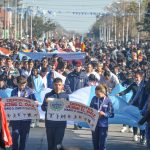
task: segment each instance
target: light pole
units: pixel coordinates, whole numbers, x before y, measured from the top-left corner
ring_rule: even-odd
[[[138,22],[142,21],[141,20],[141,0],[138,0],[139,13],[138,18]],[[139,44],[140,40],[140,32],[138,30],[138,39],[137,43]]]
[[[16,36],[17,28],[16,30],[17,21],[17,17],[16,13],[17,7],[17,0],[14,1],[14,7],[15,5],[14,9],[15,7],[14,12],[14,38],[16,41]]]
[[[117,38],[117,33],[116,30],[117,32],[116,25],[117,27],[116,23],[117,25],[116,20],[116,13],[115,16],[115,43],[117,39],[116,36]]]
[[[31,23],[30,21],[31,25],[31,33],[30,34],[32,40],[32,35],[33,37],[32,32],[33,32],[32,25],[32,18],[33,20],[32,14],[32,10],[31,13],[31,19],[30,17],[31,21],[30,19]]]
[[[4,0],[4,40],[6,37],[6,0]]]
[[[124,44],[124,39],[125,33],[124,35],[125,29],[125,24],[124,26],[125,20],[125,1],[123,1],[123,25],[122,36],[122,40]]]

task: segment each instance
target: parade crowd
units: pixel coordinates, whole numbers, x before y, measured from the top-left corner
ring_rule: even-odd
[[[34,96],[34,92],[39,92],[46,88],[54,89],[51,92],[46,94],[42,106],[42,111],[47,111],[47,98],[62,98],[69,100],[68,94],[70,94],[79,89],[89,86],[96,86],[95,95],[92,99],[90,106],[99,111],[99,119],[97,125],[96,130],[92,132],[92,138],[94,150],[106,150],[106,145],[108,129],[108,119],[115,116],[111,101],[108,96],[116,85],[120,84],[127,89],[117,94],[116,96],[122,96],[132,91],[133,94],[128,104],[138,107],[143,117],[137,124],[142,125],[146,122],[146,128],[138,133],[138,127],[128,127],[127,125],[123,125],[121,132],[127,132],[125,131],[133,132],[133,140],[137,142],[138,140],[143,145],[147,144],[147,149],[150,150],[150,45],[147,43],[134,44],[133,42],[125,44],[109,42],[111,43],[105,43],[93,40],[89,38],[85,39],[83,44],[80,40],[80,38],[75,38],[67,39],[63,38],[61,39],[46,39],[37,41],[36,39],[26,41],[2,40],[0,42],[0,47],[4,47],[11,50],[11,55],[7,56],[0,55],[0,89],[12,88],[13,90],[10,96],[27,97],[34,100],[38,105],[38,102]],[[66,121],[53,121],[45,120],[46,132],[48,144],[48,150],[56,150],[61,148],[62,141],[64,136],[66,125]],[[24,150],[29,133],[30,132],[31,120],[22,120],[20,121],[11,121],[13,146],[12,147],[13,150]],[[45,56],[40,60],[35,60],[29,59],[24,55],[21,60],[19,57],[19,52],[26,48],[33,52],[45,52],[49,53],[58,50],[75,53],[76,52],[86,52],[85,60],[71,60],[67,61],[57,55],[59,54],[53,54],[51,58]],[[66,77],[64,85],[61,78],[54,78],[54,71]],[[74,129],[78,129],[82,128],[78,124],[74,124]],[[20,138],[20,143],[17,142]]]

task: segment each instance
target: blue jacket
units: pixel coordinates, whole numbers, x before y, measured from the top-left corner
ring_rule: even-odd
[[[100,116],[97,124],[97,126],[102,127],[108,127],[108,118],[113,118],[114,116],[114,111],[111,100],[107,97],[103,100],[104,99],[98,99],[95,95],[92,99],[91,104],[90,102],[90,107],[95,109],[99,111],[103,111],[105,114],[105,116],[101,117]]]
[[[53,89],[53,78],[52,75],[53,77],[53,72],[52,71],[48,71],[50,72],[47,74],[47,87]]]
[[[25,88],[26,94],[25,98],[31,99],[35,101],[36,100],[35,96],[32,92],[32,90],[28,87]],[[11,97],[18,97],[18,87],[14,89],[13,89],[11,93]],[[16,124],[22,121],[26,121],[31,122],[31,120],[29,119],[25,120],[21,120],[11,121],[11,124]]]
[[[55,92],[53,89],[52,91],[46,94],[42,105],[41,107],[43,111],[46,111],[45,121],[45,125],[47,128],[50,127],[64,127],[65,129],[66,125],[66,121],[54,121],[48,120],[46,119],[47,113],[47,109],[48,103],[46,101],[47,98],[55,98],[59,99],[63,98],[64,99],[69,100],[69,96],[66,92],[58,93],[60,94],[55,93]]]
[[[26,87],[25,90],[27,94],[26,94],[25,98],[32,99],[32,100],[36,100],[35,96],[32,92],[32,90],[28,87]],[[14,89],[13,89],[11,93],[11,97],[18,97],[18,87]]]
[[[74,71],[69,74],[68,75],[65,82],[65,89],[68,94],[70,94],[75,91],[81,88],[88,86],[88,78],[85,72],[83,71],[82,71],[78,73],[75,71]]]

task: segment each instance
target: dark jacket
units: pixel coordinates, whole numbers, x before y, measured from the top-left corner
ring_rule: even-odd
[[[74,71],[70,73],[69,73],[66,79],[65,84],[65,89],[68,94],[70,94],[75,91],[81,88],[88,86],[88,78],[85,72],[83,71],[79,72],[79,73],[75,71]]]
[[[69,100],[69,95],[65,92],[64,92],[57,94],[53,89],[52,91],[46,94],[42,105],[41,107],[43,111],[46,111],[45,122],[46,127],[48,128],[49,127],[64,127],[65,129],[66,125],[66,121],[54,121],[48,120],[46,119],[47,113],[47,108],[48,104],[46,100],[48,99],[46,98],[55,98],[59,99],[63,98],[64,99]]]
[[[114,116],[114,111],[111,100],[107,97],[103,100],[102,99],[98,99],[95,95],[92,99],[91,104],[90,102],[90,107],[95,109],[99,111],[103,111],[106,115],[103,117],[99,117],[98,124],[96,124],[100,127],[108,127],[108,118],[113,118]]]
[[[138,123],[140,124],[138,125],[142,125],[146,122],[147,122],[149,129],[150,127],[150,111],[147,111],[145,115],[143,117]]]
[[[136,82],[133,82],[132,84],[123,91],[119,93],[119,97],[120,96],[124,95],[130,92],[131,90],[133,93],[133,94],[131,98],[130,103],[132,103],[132,105],[139,107],[139,101],[137,100],[135,100],[135,96],[136,96],[139,89],[140,87],[141,89],[141,85],[144,83],[142,81],[138,86]]]

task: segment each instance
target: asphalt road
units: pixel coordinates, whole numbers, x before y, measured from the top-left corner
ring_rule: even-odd
[[[121,133],[120,130],[122,126],[120,125],[111,125],[109,129],[109,134],[108,139],[107,150],[146,150],[146,146],[143,146],[138,143],[140,142],[134,142],[132,139],[132,133]],[[73,130],[72,126],[68,126],[66,130],[65,135],[63,142],[63,145],[66,147],[81,147],[85,149],[86,150],[93,150],[92,142],[91,137],[91,132],[89,129]],[[47,150],[47,143],[45,129],[42,124],[42,127],[35,128],[31,128],[29,139],[27,145],[27,150]]]

